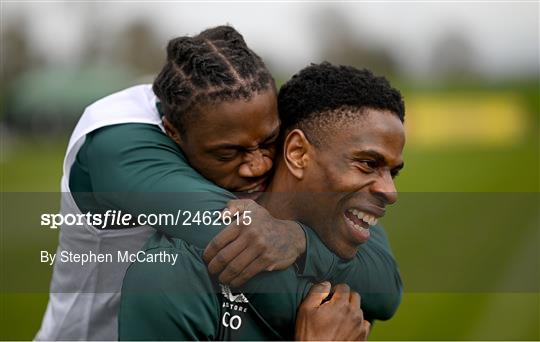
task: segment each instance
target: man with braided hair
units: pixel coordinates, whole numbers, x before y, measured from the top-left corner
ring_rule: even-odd
[[[228,25],[206,30],[194,37],[183,37],[172,40],[167,47],[167,62],[153,84],[133,87],[99,100],[86,109],[71,137],[64,162],[62,182],[62,213],[103,213],[109,210],[121,210],[130,214],[220,211],[234,198],[256,198],[265,188],[273,163],[279,129],[274,81],[261,59],[247,47],[241,35]],[[249,229],[245,229],[223,248],[213,249],[215,257],[207,261],[229,259],[214,269],[222,282],[238,285],[264,270],[285,269],[287,274],[321,281],[340,262],[310,229],[293,221],[258,215]],[[124,263],[90,263],[84,268],[74,264],[55,262],[49,303],[41,329],[36,338],[51,340],[65,339],[108,340],[117,338],[117,318],[121,284],[128,265]],[[137,253],[151,236],[145,247],[147,253],[155,241],[167,241],[186,245],[193,249],[195,257],[201,259],[204,247],[225,227],[192,222],[191,226],[161,222],[151,226],[114,227],[101,229],[88,224],[83,227],[62,227],[58,251],[115,253],[121,251]],[[388,244],[373,245],[380,250],[381,264],[362,264],[358,278],[365,274],[379,274],[378,282],[389,283],[395,290],[392,297],[370,302],[364,310],[372,319],[387,318],[395,311],[400,293],[399,275],[388,248]],[[140,283],[150,289],[161,280],[152,273],[151,282]],[[251,285],[266,284],[266,280],[253,279]],[[355,284],[350,286],[360,292],[366,284]],[[183,277],[183,284],[189,284],[193,279]],[[186,258],[178,263],[192,262]]]
[[[402,167],[401,153],[404,143],[403,125],[404,108],[401,96],[384,78],[375,77],[370,71],[324,64],[307,67],[283,86],[279,96],[283,154],[276,159],[276,169],[267,191],[258,199],[265,209],[251,201],[233,201],[230,207],[239,212],[249,210],[253,212],[254,219],[273,215],[279,218],[296,220],[310,225],[317,232],[310,242],[322,241],[339,257],[327,258],[324,252],[316,262],[310,261],[301,272],[289,268],[278,271],[261,273],[236,290],[217,284],[203,272],[207,268],[200,256],[202,252],[178,239],[168,239],[159,233],[153,236],[145,248],[151,253],[174,250],[181,255],[182,262],[174,267],[136,263],[131,266],[125,277],[119,321],[120,339],[242,340],[317,339],[366,339],[367,321],[389,318],[398,306],[401,282],[396,272],[391,280],[387,275],[396,267],[384,231],[375,224],[387,205],[397,201],[393,178]],[[251,227],[233,225],[223,230],[212,242],[217,245],[234,245],[236,237]],[[313,282],[321,279],[318,272],[324,268],[322,279],[350,285],[336,285],[333,296],[328,300],[329,284],[312,286]],[[211,271],[220,252],[209,247],[205,255]],[[359,317],[350,308],[358,306],[359,298],[353,290],[360,291],[363,310]],[[357,329],[349,330],[352,321],[356,320]],[[141,284],[148,284],[150,279],[159,279],[149,287]],[[307,235],[313,234],[311,229],[304,226]]]

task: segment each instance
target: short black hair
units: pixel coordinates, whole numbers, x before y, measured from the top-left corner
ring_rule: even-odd
[[[312,64],[296,74],[280,88],[278,96],[278,107],[281,123],[281,131],[285,134],[291,130],[297,128],[301,128],[313,144],[317,142],[317,133],[313,131],[322,126],[320,123],[328,124],[345,119],[358,118],[355,113],[361,112],[366,109],[388,110],[395,115],[403,122],[405,114],[405,106],[400,92],[391,86],[386,78],[376,76],[367,69],[360,69],[350,66],[337,66],[327,62],[319,64]]]
[[[271,88],[275,90],[275,83],[273,78],[260,57],[248,48],[242,35],[231,26],[225,25],[208,29],[193,37],[185,36],[170,40],[167,47],[167,59],[165,64],[153,84],[153,90],[160,102],[160,108],[169,121],[179,130],[181,134],[185,134],[186,122],[199,114],[198,109],[203,105],[225,101],[241,99],[250,99],[254,94]]]

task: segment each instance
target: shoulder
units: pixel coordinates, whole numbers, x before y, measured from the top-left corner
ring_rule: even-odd
[[[206,266],[202,258],[202,250],[186,243],[180,239],[170,238],[160,233],[155,233],[149,240],[144,248],[139,254],[136,261],[130,265],[124,279],[123,291],[138,290],[150,291],[153,292],[157,290],[162,291],[184,292],[191,290],[197,291],[201,290],[205,292],[213,291],[212,283],[207,271]]]
[[[180,153],[179,147],[168,136],[164,134],[158,126],[152,124],[136,123],[128,123],[124,124],[119,124],[102,127],[94,131],[87,135],[87,145],[92,148],[105,152],[109,151],[113,152],[125,146],[133,148],[144,147],[150,147],[159,148],[166,147],[176,152]]]
[[[219,305],[212,282],[206,270],[205,265],[200,256],[201,251],[187,244],[180,240],[168,238],[157,232],[149,241],[142,253],[142,259],[135,262],[128,268],[123,282],[119,315],[119,335],[121,339],[168,340],[202,340],[215,339],[215,334],[219,317]],[[159,259],[164,255],[176,256],[174,260],[165,258]]]

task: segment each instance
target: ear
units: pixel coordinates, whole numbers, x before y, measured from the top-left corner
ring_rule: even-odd
[[[290,132],[287,135],[284,142],[284,155],[287,167],[293,176],[300,180],[304,178],[307,164],[308,166],[309,159],[309,151],[311,146],[303,132],[299,129],[295,129]]]
[[[182,142],[182,140],[181,136],[179,132],[170,122],[166,116],[162,116],[162,122],[167,135],[174,141],[179,145],[181,146]]]

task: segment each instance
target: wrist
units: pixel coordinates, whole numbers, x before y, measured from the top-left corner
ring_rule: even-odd
[[[291,226],[291,231],[293,235],[293,239],[292,239],[295,250],[296,249],[297,253],[297,257],[299,257],[305,253],[306,249],[306,236],[304,230],[297,221],[288,221]]]

